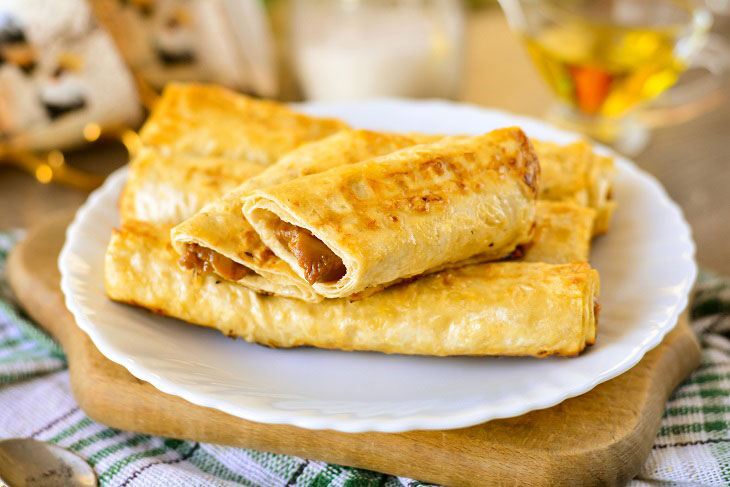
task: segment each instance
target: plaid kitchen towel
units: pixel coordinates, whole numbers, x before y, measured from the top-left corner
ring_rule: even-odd
[[[418,481],[288,456],[243,449],[124,432],[94,422],[79,409],[71,394],[63,351],[55,342],[37,328],[13,303],[3,279],[3,270],[8,251],[19,236],[0,232],[0,437],[31,437],[56,443],[84,457],[96,470],[101,486],[254,486],[367,487],[371,486],[404,487],[427,485]],[[632,486],[730,485],[730,281],[705,273],[700,276],[692,310],[693,327],[702,340],[703,356],[701,367],[680,386],[669,400],[660,431],[648,460]]]

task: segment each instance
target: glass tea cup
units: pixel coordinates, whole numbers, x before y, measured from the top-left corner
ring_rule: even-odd
[[[722,97],[721,87],[730,67],[730,47],[723,39],[708,33],[712,20],[710,13],[689,0],[499,0],[511,26],[523,39],[529,54],[558,101],[548,117],[557,123],[612,145],[629,154],[638,153],[648,141],[648,127],[678,122],[696,116],[716,104]],[[684,72],[695,67],[708,71],[687,81],[678,81]]]

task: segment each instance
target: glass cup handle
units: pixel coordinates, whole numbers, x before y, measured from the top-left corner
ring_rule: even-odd
[[[685,82],[681,81],[665,93],[654,103],[647,108],[639,112],[638,117],[641,122],[647,126],[655,127],[680,123],[694,118],[716,107],[724,101],[726,97],[723,87],[730,77],[730,44],[723,38],[716,34],[708,34],[705,42],[697,51],[690,55],[686,72],[703,69],[705,73]]]

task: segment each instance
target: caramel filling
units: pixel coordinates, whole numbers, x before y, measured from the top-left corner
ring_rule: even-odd
[[[228,280],[237,281],[250,273],[250,269],[230,259],[215,251],[194,243],[188,245],[185,252],[179,260],[181,267],[203,273],[209,273],[213,272],[223,278]]]
[[[335,254],[320,240],[314,236],[307,230],[280,220],[274,231],[275,235],[281,244],[286,246],[294,256],[299,265],[303,268],[306,280],[311,284],[318,282],[335,282],[345,276],[346,268],[342,260]]]

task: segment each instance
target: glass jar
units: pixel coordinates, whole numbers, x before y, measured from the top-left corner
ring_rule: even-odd
[[[460,0],[292,0],[291,46],[295,69],[305,97],[309,99],[331,100],[354,99],[378,96],[429,97],[456,98],[460,86],[464,41],[464,14]]]

